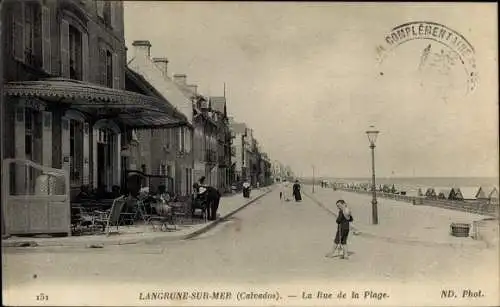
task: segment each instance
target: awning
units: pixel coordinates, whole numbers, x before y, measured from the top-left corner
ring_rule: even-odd
[[[174,108],[158,98],[133,92],[109,88],[76,80],[57,78],[52,78],[36,81],[24,81],[12,82],[5,84],[4,89],[5,94],[10,96],[27,97],[35,97],[40,99],[58,104],[62,107],[66,107],[75,109],[94,117],[120,120],[124,124],[134,128],[145,128],[178,126],[187,124],[187,120],[185,116]]]

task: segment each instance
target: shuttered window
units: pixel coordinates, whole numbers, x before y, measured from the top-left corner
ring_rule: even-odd
[[[99,17],[104,18],[104,6],[105,2],[100,0],[96,0],[95,3],[96,1],[97,14]]]
[[[50,9],[46,6],[42,6],[42,40],[43,38],[42,47],[42,67],[47,73],[51,73],[52,66],[51,61],[51,33],[50,28],[51,22]]]
[[[99,78],[99,82],[101,85],[105,85],[106,83],[106,49],[105,49],[101,47],[99,50],[99,71],[100,75]]]
[[[69,43],[69,24],[67,20],[62,19],[61,23],[61,27],[60,31],[61,35],[61,54],[60,61],[61,76],[66,78],[70,78],[70,66]]]
[[[116,29],[117,27],[117,19],[118,7],[119,3],[116,1],[110,1],[110,24],[109,24],[111,28]]]
[[[81,50],[82,79],[84,81],[90,81],[89,66],[90,65],[89,60],[89,47],[88,34],[86,33],[81,33],[81,46],[82,46]]]
[[[106,71],[105,81],[105,85],[110,88],[113,88],[114,83],[113,74],[113,54],[108,50],[106,53],[105,61],[106,61],[105,67]]]
[[[118,53],[114,53],[113,55],[112,62],[112,75],[110,76],[113,80],[113,84],[112,87],[116,89],[120,89],[121,88],[120,75],[120,71],[121,67],[120,66],[120,59]]]
[[[25,57],[24,54],[25,47],[24,46],[25,42],[24,33],[25,33],[24,28],[24,2],[13,3],[12,10],[12,40],[11,45],[13,49],[12,50],[13,55],[16,60],[23,62]]]
[[[69,55],[70,77],[71,79],[82,80],[82,34],[79,30],[72,26],[69,26]]]

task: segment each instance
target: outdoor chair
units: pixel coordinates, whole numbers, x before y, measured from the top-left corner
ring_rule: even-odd
[[[126,201],[125,195],[120,197],[115,199],[110,210],[108,211],[94,211],[95,215],[93,221],[93,226],[101,226],[108,236],[111,231],[111,226],[117,226],[117,233],[122,220],[122,211]]]
[[[193,197],[192,201],[191,202],[191,215],[192,219],[195,216],[196,210],[200,210],[201,214],[201,218],[202,218],[204,222],[206,222],[208,218],[207,201],[202,196],[201,198]]]
[[[156,225],[160,224],[160,229],[165,231],[176,230],[176,226],[174,221],[174,217],[172,207],[166,204],[162,203],[158,203],[154,205],[156,214],[151,214],[149,217],[148,223],[152,225],[154,231],[156,229]],[[168,228],[169,224],[173,226],[173,229]]]

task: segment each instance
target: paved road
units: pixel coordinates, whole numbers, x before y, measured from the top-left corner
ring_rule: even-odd
[[[285,203],[279,202],[279,192],[275,190],[207,233],[191,240],[165,243],[158,245],[139,244],[126,246],[107,246],[101,249],[57,247],[48,248],[14,248],[4,249],[3,266],[4,287],[16,287],[48,283],[60,283],[76,279],[80,282],[96,283],[105,282],[131,282],[135,283],[158,282],[165,284],[187,284],[194,281],[215,281],[233,283],[249,282],[257,284],[299,282],[309,280],[329,282],[333,280],[347,282],[417,282],[433,280],[450,281],[466,279],[472,283],[489,278],[491,283],[498,284],[498,279],[493,280],[494,272],[498,272],[498,252],[489,250],[464,249],[442,246],[431,247],[391,243],[375,239],[351,235],[350,240],[350,249],[353,253],[349,260],[333,259],[323,257],[330,248],[335,228],[333,217],[306,197],[302,203],[289,202]]]

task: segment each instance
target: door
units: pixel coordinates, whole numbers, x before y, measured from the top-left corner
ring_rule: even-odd
[[[101,188],[106,185],[106,145],[102,143],[98,143],[97,146],[97,163],[98,169],[97,167],[98,175],[97,182],[98,184],[98,188]]]

